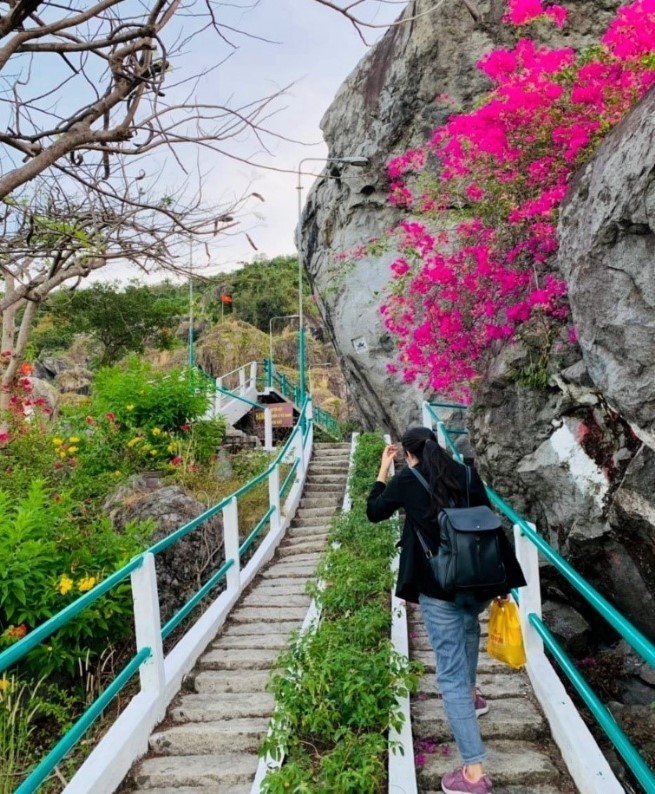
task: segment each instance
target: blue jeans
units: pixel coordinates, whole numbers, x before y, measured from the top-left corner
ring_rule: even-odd
[[[460,754],[465,765],[481,762],[487,755],[482,741],[471,690],[475,687],[480,637],[479,615],[489,604],[489,600],[479,601],[473,597],[463,598],[456,603],[436,599],[420,594],[419,601],[427,633],[436,657],[437,683],[442,695],[444,708]]]

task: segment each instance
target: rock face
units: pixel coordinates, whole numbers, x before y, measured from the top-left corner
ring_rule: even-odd
[[[570,283],[572,309],[581,347],[556,338],[548,356],[546,384],[537,388],[516,375],[528,371],[535,353],[522,344],[502,351],[492,363],[487,381],[478,391],[467,421],[481,472],[507,501],[537,524],[541,533],[648,636],[655,636],[655,358],[655,96],[651,95],[610,137],[576,181],[562,215],[559,265]],[[403,214],[387,204],[386,162],[394,155],[423,143],[449,112],[434,98],[447,93],[452,105],[468,109],[487,88],[486,78],[475,69],[476,60],[495,46],[512,46],[515,33],[502,23],[506,0],[452,0],[424,15],[433,0],[418,0],[409,6],[416,19],[391,29],[348,78],[321,122],[332,158],[365,155],[371,163],[364,170],[332,161],[310,191],[299,231],[301,248],[322,312],[350,384],[352,404],[367,428],[381,427],[396,435],[418,418],[422,394],[387,375],[386,366],[393,358],[393,341],[380,324],[378,312],[392,254],[364,257],[344,266],[336,255],[354,250],[398,221]],[[536,30],[542,43],[581,48],[599,39],[622,0],[564,1],[570,17],[563,31],[545,25]],[[590,619],[582,601],[564,587],[557,600],[570,600]]]
[[[654,90],[605,140],[596,156],[582,171],[564,206],[560,222],[561,243],[559,264],[568,282],[571,307],[586,365],[593,381],[611,405],[632,424],[636,432],[651,448],[655,448],[655,94]]]
[[[222,519],[218,516],[208,521],[157,556],[156,565],[162,623],[169,619],[199,588],[218,568],[223,558]],[[178,486],[163,486],[157,473],[134,477],[106,500],[105,509],[119,531],[127,522],[149,520],[155,523],[152,544],[161,539],[202,513],[207,508]]]
[[[391,28],[376,47],[371,50],[345,82],[321,123],[331,157],[360,155],[370,158],[370,165],[363,169],[332,162],[309,193],[299,233],[304,261],[319,298],[319,304],[350,385],[352,405],[367,428],[382,427],[397,436],[409,422],[419,420],[422,395],[418,390],[402,386],[386,372],[386,366],[393,358],[393,341],[379,322],[380,293],[389,279],[388,265],[393,255],[364,258],[346,266],[335,257],[377,236],[403,216],[387,203],[386,162],[395,154],[426,142],[430,131],[444,122],[454,106],[467,108],[489,87],[485,77],[474,66],[481,56],[497,45],[511,46],[515,33],[502,22],[507,0],[454,0],[435,6],[433,0],[415,0],[404,13],[416,16],[412,21]],[[555,46],[583,46],[592,42],[606,27],[621,0],[570,3],[569,22],[564,31],[543,25],[542,40]],[[448,107],[434,99],[445,93],[453,100]]]

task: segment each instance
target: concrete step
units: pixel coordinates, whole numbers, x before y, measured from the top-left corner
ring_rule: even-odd
[[[221,635],[215,642],[210,645],[211,648],[228,650],[237,649],[276,649],[280,652],[287,644],[288,638],[288,634],[269,634],[265,635],[257,635],[227,636]],[[253,624],[243,624],[246,625],[255,625]]]
[[[220,792],[234,792],[236,786],[251,784],[258,765],[258,755],[253,753],[221,753],[209,755],[197,755],[179,757],[173,756],[165,756],[145,759],[140,765],[136,778],[139,787],[145,789],[161,787],[177,788],[186,786],[204,787],[213,794]]]
[[[228,649],[226,650],[212,650],[203,654],[198,663],[199,668],[206,670],[270,670],[274,665],[280,652],[275,649],[254,650],[250,649]]]
[[[194,672],[189,678],[189,682],[196,692],[204,695],[220,693],[243,693],[264,692],[270,676],[269,670],[252,670],[248,671],[234,670],[223,670],[219,671],[208,670],[201,672]]]
[[[289,532],[289,537],[297,537],[296,529],[314,529],[316,534],[326,534],[329,529],[329,519],[321,519],[320,517],[308,516],[307,518],[301,517],[295,517],[292,522]]]
[[[346,480],[346,473],[313,474],[309,473],[307,478],[307,482],[312,485],[319,485],[328,484],[345,486]]]
[[[266,570],[261,575],[266,579],[297,579],[299,578],[308,579],[314,576],[316,565],[308,565],[285,563],[280,563]]]
[[[340,509],[342,501],[341,499],[334,496],[316,496],[314,497],[303,497],[299,504],[299,509],[302,510],[307,508],[324,507],[332,507],[335,509]]]
[[[485,698],[495,700],[500,698],[526,696],[531,690],[528,678],[522,674],[508,675],[503,673],[499,674],[478,672],[477,685]],[[434,673],[421,676],[419,691],[422,697],[426,696],[430,699],[439,695]]]
[[[547,734],[547,727],[544,719],[529,699],[515,697],[488,701],[490,709],[488,713],[479,718],[479,724],[484,742],[494,739],[509,739],[536,740]],[[441,699],[431,698],[424,701],[413,702],[411,711],[414,737],[419,739],[430,738],[439,743],[452,741],[452,733],[448,724]]]
[[[276,562],[281,565],[313,565],[315,568],[322,556],[323,548],[320,552],[301,550],[292,555],[284,555],[276,558]]]
[[[290,632],[299,626],[297,621],[261,621],[256,622],[233,624],[223,631],[217,641],[220,642],[224,639],[230,639],[235,637],[250,636],[255,636],[259,637],[268,636],[280,636],[287,637]]]
[[[216,694],[208,698],[206,693],[185,695],[180,699],[179,703],[170,710],[169,715],[172,720],[179,723],[193,723],[214,722],[220,720],[229,721],[233,719],[248,718],[268,718],[272,713],[274,705],[273,696],[268,693],[230,693]]]
[[[190,723],[176,726],[154,733],[149,740],[150,749],[159,755],[200,755],[230,752],[243,752],[256,753],[267,731],[269,720],[267,716],[223,720],[215,722]]]
[[[319,559],[325,549],[325,542],[322,540],[310,540],[306,541],[300,540],[287,542],[280,545],[277,552],[280,558],[307,554],[313,552],[319,554]]]
[[[272,621],[290,619],[297,620],[301,623],[312,599],[307,595],[303,596],[289,596],[282,600],[278,599],[273,604],[271,597],[262,596],[258,599],[252,598],[245,607],[240,608],[238,613],[232,615],[232,622],[246,623],[257,622],[264,620]]]
[[[248,784],[234,786],[230,785],[226,786],[215,784],[210,788],[206,787],[191,787],[185,786],[181,787],[147,788],[148,794],[211,794],[240,794],[250,794],[251,790],[251,786],[249,782]]]
[[[485,763],[485,770],[496,786],[520,785],[528,787],[531,793],[536,785],[556,785],[560,775],[548,755],[528,742],[499,740],[487,742],[488,759]],[[446,755],[437,748],[437,753],[426,755],[425,765],[420,768],[417,775],[421,788],[439,790],[441,777],[460,763],[454,748]]]
[[[310,507],[302,508],[298,511],[294,520],[300,519],[314,518],[327,522],[337,511],[337,506],[332,506],[328,507]]]
[[[512,669],[500,662],[493,659],[486,654],[481,653],[479,659],[478,668],[478,672],[483,673],[487,673],[511,675]],[[435,673],[435,658],[432,650],[425,650],[412,653],[411,658],[415,661],[421,661],[425,666],[425,672],[430,673]]]

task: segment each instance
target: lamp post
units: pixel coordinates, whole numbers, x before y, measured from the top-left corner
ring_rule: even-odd
[[[299,314],[293,314],[289,315],[274,316],[269,319],[269,357],[270,365],[272,368],[273,356],[273,346],[272,329],[273,321],[277,319],[288,319],[299,318]]]
[[[303,266],[301,244],[302,198],[302,167],[304,163],[309,162],[335,163],[363,167],[369,164],[369,159],[362,156],[346,156],[342,157],[309,157],[301,159],[298,165],[297,172],[298,214],[297,242],[298,258],[298,295],[299,309],[298,313],[299,321],[299,373],[300,401],[304,403],[305,391],[305,351],[304,328],[303,299]]]

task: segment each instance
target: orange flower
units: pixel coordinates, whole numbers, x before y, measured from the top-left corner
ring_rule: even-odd
[[[28,362],[24,362],[20,365],[19,369],[21,374],[26,376],[32,374],[33,370],[33,369],[32,365]]]

